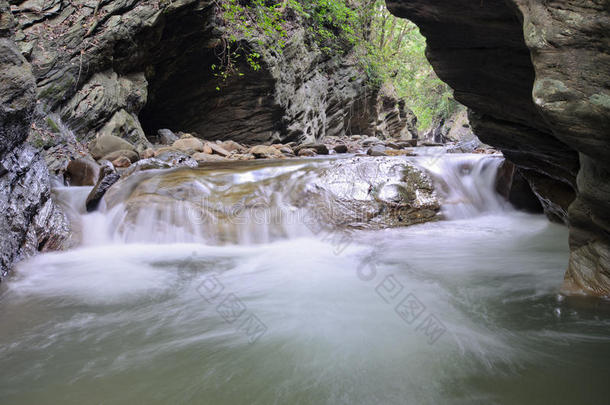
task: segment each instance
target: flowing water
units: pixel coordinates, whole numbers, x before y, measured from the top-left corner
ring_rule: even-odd
[[[610,394],[610,317],[607,311],[567,302],[557,295],[567,261],[567,230],[540,217],[512,211],[493,190],[499,157],[468,155],[431,156],[413,159],[435,177],[446,220],[402,228],[354,231],[339,242],[324,231],[316,231],[302,222],[302,210],[285,207],[283,189],[310,181],[312,171],[325,161],[291,161],[284,164],[210,170],[174,188],[173,178],[185,172],[151,173],[121,185],[120,190],[138,191],[130,204],[121,192],[110,195],[104,211],[84,216],[81,208],[88,188],[56,189],[56,194],[76,224],[75,235],[81,246],[65,252],[44,254],[20,264],[15,275],[0,286],[0,404],[153,404],[176,403],[233,404],[606,404]],[[205,210],[192,208],[192,192],[206,195]],[[173,198],[150,192],[169,183]],[[263,205],[242,198],[253,193],[264,200]],[[240,207],[232,217],[225,212],[236,204]],[[149,204],[139,204],[138,196],[145,196]]]

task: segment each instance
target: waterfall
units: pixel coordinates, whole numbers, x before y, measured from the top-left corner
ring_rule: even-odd
[[[427,171],[433,179],[445,219],[459,219],[508,210],[507,204],[495,190],[496,174],[502,159],[498,156],[439,154],[408,158],[391,158],[302,162],[296,161],[273,165],[253,164],[240,167],[203,170],[182,169],[172,170],[152,170],[135,173],[115,185],[107,194],[98,212],[84,213],[85,199],[90,188],[58,187],[54,193],[69,214],[76,239],[83,246],[132,243],[197,243],[211,245],[235,244],[246,245],[271,242],[316,234],[316,227],[332,221],[341,225],[352,224],[358,227],[367,227],[377,219],[373,216],[390,210],[386,208],[405,202],[405,180],[405,170]],[[415,201],[409,201],[409,207],[425,211],[429,208],[432,189],[428,192],[417,189]],[[425,222],[425,220],[396,224],[388,213],[378,223],[383,227]],[[389,205],[378,205],[385,198]]]
[[[416,163],[428,171],[435,181],[436,189],[442,200],[444,214],[447,219],[463,219],[488,214],[500,213],[511,209],[510,205],[496,190],[496,185],[498,170],[503,161],[503,157],[496,155],[466,154],[445,154],[431,153],[416,159]]]

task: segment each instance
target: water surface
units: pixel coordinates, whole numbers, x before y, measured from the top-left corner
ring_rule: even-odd
[[[536,404],[604,403],[610,394],[610,316],[606,310],[569,303],[557,296],[567,261],[567,229],[538,216],[515,212],[488,194],[492,192],[485,167],[496,168],[484,158],[454,157],[455,164],[433,162],[450,187],[444,195],[448,220],[409,227],[376,231],[356,231],[339,247],[331,235],[304,231],[255,243],[156,243],[108,239],[102,213],[83,221],[87,238],[100,232],[81,247],[65,252],[44,254],[20,264],[14,276],[0,287],[0,404],[165,403],[242,404]],[[474,160],[473,170],[465,170],[459,159]],[[471,192],[488,187],[478,198]]]

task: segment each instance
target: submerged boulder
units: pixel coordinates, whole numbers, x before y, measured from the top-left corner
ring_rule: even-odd
[[[342,226],[362,228],[382,228],[411,225],[439,219],[440,203],[430,178],[425,172],[401,158],[357,158],[343,159],[330,162],[305,189],[304,204],[310,208],[319,222]]]

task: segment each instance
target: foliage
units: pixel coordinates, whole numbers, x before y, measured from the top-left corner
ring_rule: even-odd
[[[240,57],[254,71],[261,69],[261,53],[266,52],[279,55],[287,43],[290,31],[296,19],[306,26],[312,42],[329,57],[341,56],[349,51],[354,53],[371,86],[379,88],[383,86],[394,88],[398,97],[403,98],[416,115],[421,129],[426,129],[435,122],[452,114],[459,105],[453,100],[450,88],[437,77],[425,57],[425,39],[413,23],[391,16],[382,0],[216,0],[220,17],[224,23],[225,31],[218,64],[212,66],[214,73],[223,82],[231,75],[243,75],[238,68]],[[255,51],[249,44],[258,44]]]
[[[393,85],[398,96],[404,100],[417,116],[420,129],[426,129],[442,118],[447,118],[456,111],[459,105],[453,98],[451,89],[437,77],[425,56],[426,41],[415,24],[407,20],[396,18],[386,9],[384,1],[380,0],[374,3],[371,30],[372,34],[368,42],[367,52],[370,69],[376,73],[379,81]]]

